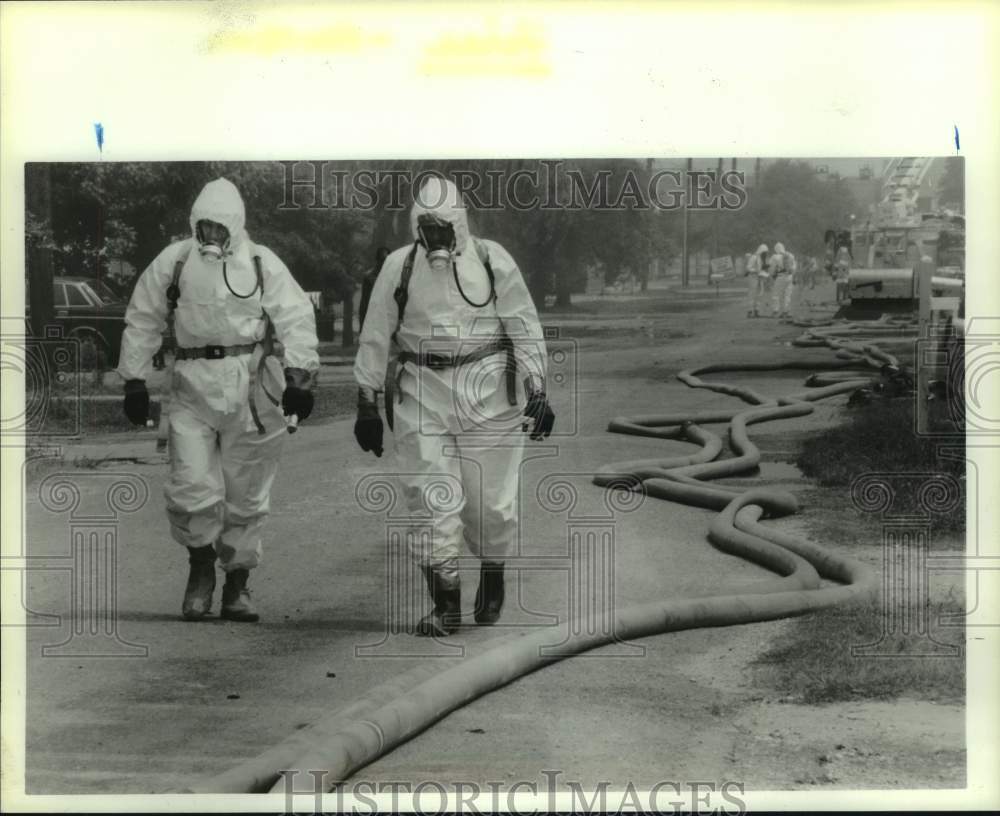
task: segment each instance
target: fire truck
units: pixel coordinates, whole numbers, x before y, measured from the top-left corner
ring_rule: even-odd
[[[852,305],[896,311],[914,308],[919,294],[914,270],[920,263],[930,263],[936,268],[932,281],[932,296],[964,296],[965,264],[965,220],[963,215],[946,210],[928,211],[933,199],[928,194],[928,177],[936,158],[902,158],[891,160],[883,176],[881,199],[864,221],[853,221],[850,229],[828,230],[826,235],[829,248],[832,234],[834,253],[842,245],[847,246],[851,256],[848,295]]]

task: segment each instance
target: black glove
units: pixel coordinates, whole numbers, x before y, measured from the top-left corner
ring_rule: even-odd
[[[530,395],[524,410],[524,416],[534,419],[534,425],[530,434],[530,440],[540,440],[546,438],[551,434],[555,420],[555,415],[548,403],[544,392],[535,392]]]
[[[362,451],[372,451],[376,457],[381,457],[383,452],[383,439],[384,427],[373,395],[362,389],[359,392],[357,411],[357,417],[354,429],[355,436]]]
[[[133,425],[144,426],[149,418],[149,394],[144,380],[138,379],[127,380],[124,387],[124,413]]]
[[[314,405],[314,397],[308,386],[310,379],[309,373],[301,369],[289,368],[284,370],[286,385],[282,398],[282,408],[285,416],[296,415],[300,421],[306,419],[312,412]]]

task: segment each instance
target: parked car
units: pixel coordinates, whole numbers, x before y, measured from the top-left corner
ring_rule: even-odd
[[[53,290],[55,322],[63,327],[63,335],[80,339],[83,362],[87,362],[91,344],[96,353],[103,354],[107,365],[112,367],[117,365],[122,335],[125,325],[124,317],[127,305],[127,301],[99,279],[77,276],[55,276],[53,280]]]

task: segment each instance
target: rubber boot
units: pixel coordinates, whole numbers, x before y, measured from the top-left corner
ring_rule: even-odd
[[[259,616],[250,597],[250,593],[246,586],[249,576],[249,569],[237,569],[226,572],[226,579],[223,587],[221,617],[229,620],[241,622],[255,622],[259,620]]]
[[[435,567],[423,566],[422,569],[434,607],[416,626],[415,635],[427,637],[445,637],[455,632],[460,625],[461,611],[461,595],[457,564],[446,563]]]
[[[182,604],[182,616],[186,621],[201,621],[211,610],[212,599],[216,584],[215,564],[216,552],[213,544],[189,549],[189,575]]]
[[[505,598],[504,569],[504,562],[492,562],[484,560],[481,564],[480,581],[476,595],[474,612],[476,624],[485,625],[492,625],[499,619]]]

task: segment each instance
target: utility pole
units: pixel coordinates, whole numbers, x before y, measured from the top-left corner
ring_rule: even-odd
[[[692,169],[692,159],[688,158],[686,162],[686,173],[684,179],[685,186],[684,193],[682,244],[682,284],[684,287],[688,286],[689,280],[689,253],[688,238],[689,216],[689,202],[691,189],[690,176]]]

